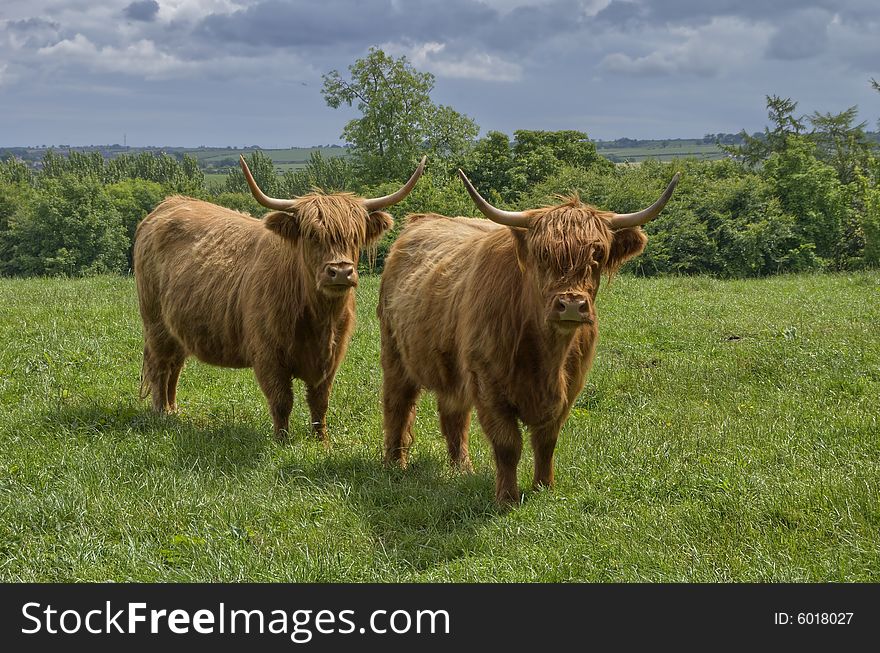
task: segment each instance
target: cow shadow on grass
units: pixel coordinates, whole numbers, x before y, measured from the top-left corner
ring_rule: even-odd
[[[137,441],[167,451],[170,445],[170,455],[165,458],[172,466],[192,470],[203,470],[207,473],[222,472],[227,473],[257,465],[266,447],[270,445],[270,439],[264,431],[246,422],[229,417],[212,420],[205,424],[189,419],[185,414],[159,415],[139,402],[105,402],[100,399],[91,398],[73,402],[65,402],[44,417],[44,425],[49,432],[61,430],[69,436],[91,440],[97,444],[111,440],[120,443]]]
[[[313,461],[298,461],[278,468],[280,482],[335,495],[334,500],[342,501],[365,522],[378,545],[398,569],[419,572],[467,556],[479,554],[485,544],[480,532],[486,523],[499,517],[503,512],[494,504],[494,470],[481,470],[473,474],[462,474],[452,471],[443,459],[432,457],[419,457],[405,470],[385,467],[377,455],[335,450]]]

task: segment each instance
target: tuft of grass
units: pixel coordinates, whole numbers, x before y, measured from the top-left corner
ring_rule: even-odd
[[[358,326],[330,400],[330,450],[310,438],[301,383],[292,417],[293,443],[276,445],[264,400],[249,370],[227,370],[190,361],[182,376],[178,416],[158,417],[137,396],[142,344],[132,278],[0,280],[0,580],[22,581],[880,581],[880,273],[798,276],[738,282],[695,278],[640,279],[623,276],[599,293],[600,339],[594,369],[558,442],[555,489],[525,493],[522,505],[506,512],[494,507],[492,455],[474,419],[471,436],[475,475],[459,475],[448,469],[432,396],[420,401],[412,466],[406,471],[384,469],[381,463],[380,344],[375,311],[379,278],[365,278],[358,292]],[[518,470],[524,490],[532,473],[528,448]]]

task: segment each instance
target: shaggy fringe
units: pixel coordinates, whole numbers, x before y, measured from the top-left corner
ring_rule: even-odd
[[[297,213],[300,218],[300,228],[303,235],[329,246],[356,243],[360,245],[366,242],[366,221],[367,215],[360,198],[352,193],[336,193],[329,195],[318,192],[313,192],[293,200],[291,211]]]
[[[567,196],[558,196],[561,204],[534,209],[526,212],[532,219],[532,226],[528,234],[531,252],[540,263],[548,267],[561,276],[565,276],[572,270],[587,271],[591,262],[596,261],[604,268],[608,262],[613,236],[607,222],[613,214],[581,202],[577,194]]]

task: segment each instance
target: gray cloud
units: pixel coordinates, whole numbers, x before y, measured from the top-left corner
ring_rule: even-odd
[[[406,54],[417,68],[436,74],[435,100],[473,116],[484,129],[579,128],[598,137],[668,137],[761,128],[765,122],[764,94],[775,93],[799,99],[805,110],[836,111],[857,103],[867,109],[878,105],[866,79],[878,76],[880,9],[876,0],[419,0],[161,0],[106,0],[11,0],[0,19],[0,101],[9,120],[0,121],[0,145],[18,142],[112,142],[125,130],[131,142],[159,143],[290,144],[335,141],[354,110],[329,110],[320,95],[321,73],[345,69],[374,45],[395,56]],[[251,102],[252,120],[241,120],[241,106],[230,97],[273,98],[273,102]],[[873,125],[877,111],[863,115]],[[113,137],[101,136],[111,126]]]
[[[608,5],[596,14],[595,19],[597,23],[621,27],[631,27],[638,23],[642,23],[647,12],[644,6],[633,0],[612,0]]]
[[[150,22],[156,19],[160,6],[156,0],[138,0],[126,6],[123,13],[128,18],[132,20],[139,21]]]
[[[33,17],[25,19],[17,20],[12,20],[7,23],[7,28],[13,31],[26,33],[45,29],[58,30],[60,26],[57,22],[37,17]]]
[[[281,0],[263,0],[240,10],[226,14],[216,13],[205,17],[196,28],[195,33],[205,38],[272,45],[276,47],[299,48],[311,46],[334,47],[341,45],[360,48],[378,41],[395,40],[404,37],[414,40],[443,40],[454,34],[473,31],[475,25],[497,18],[497,12],[472,0],[451,0],[443,3],[424,1],[396,3],[391,0],[362,0],[356,3],[349,0],[325,0],[319,3],[303,2],[285,2]]]
[[[814,57],[824,52],[828,44],[828,27],[832,19],[832,15],[822,10],[814,9],[798,12],[780,26],[768,45],[767,52],[770,57],[786,60],[794,60]]]

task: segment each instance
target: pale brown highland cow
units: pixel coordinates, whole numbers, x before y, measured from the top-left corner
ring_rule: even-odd
[[[423,388],[436,392],[441,428],[453,466],[469,471],[468,432],[472,406],[476,409],[481,426],[492,446],[496,465],[496,499],[500,504],[519,501],[517,467],[523,445],[518,421],[529,428],[534,456],[534,486],[550,486],[554,481],[553,457],[558,435],[584,382],[593,358],[598,335],[595,301],[602,273],[611,277],[624,262],[642,252],[648,239],[639,227],[660,213],[678,182],[677,174],[656,204],[633,215],[604,212],[572,198],[560,205],[521,212],[502,211],[487,203],[459,170],[470,195],[487,220],[426,214],[412,215],[387,257],[381,285],[378,313],[381,322],[385,448],[386,463],[405,466],[413,439],[412,428],[417,397]]]
[[[394,194],[369,200],[347,193],[324,194],[317,192],[286,200],[264,196],[241,157],[241,166],[255,199],[274,211],[259,219],[203,201],[179,196],[164,200],[137,228],[134,251],[134,269],[145,338],[142,391],[151,393],[155,411],[175,412],[177,381],[188,355],[210,364],[234,368],[252,367],[270,408],[276,438],[286,438],[292,406],[292,378],[303,379],[315,436],[326,438],[326,414],[331,387],[354,326],[354,292],[358,279],[356,267],[360,251],[375,241],[393,224],[391,216],[380,210],[400,201],[411,191],[424,170],[424,158],[408,182]]]

